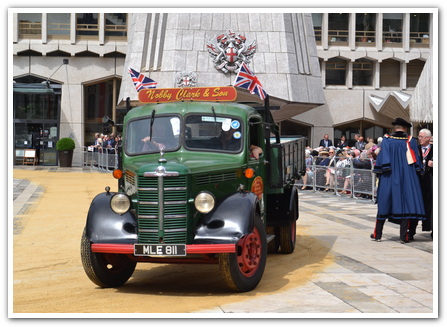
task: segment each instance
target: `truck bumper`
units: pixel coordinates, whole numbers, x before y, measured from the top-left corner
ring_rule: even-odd
[[[186,254],[199,254],[222,253],[236,253],[236,244],[193,244],[191,245],[186,245]],[[134,254],[134,244],[111,244],[99,243],[95,243],[91,245],[92,252],[101,253],[127,254]]]

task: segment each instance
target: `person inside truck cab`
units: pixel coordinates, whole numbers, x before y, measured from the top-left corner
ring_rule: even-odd
[[[214,139],[213,142],[218,149],[234,151],[238,150],[240,147],[240,139],[235,135],[239,132],[231,127],[228,131],[222,130],[222,131],[219,137]],[[250,157],[257,159],[259,159],[259,156],[262,155],[262,149],[258,146],[252,144],[249,148],[250,152]]]

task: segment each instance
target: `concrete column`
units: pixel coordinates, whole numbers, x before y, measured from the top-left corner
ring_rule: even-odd
[[[99,32],[98,30],[99,36],[99,43],[100,45],[104,45],[105,41],[105,14],[103,13],[99,13],[98,18],[98,24]]]
[[[321,44],[323,49],[326,50],[328,49],[328,13],[323,13],[322,16],[322,37]]]
[[[12,14],[13,22],[13,43],[17,43],[18,41],[18,36],[19,32],[18,31],[19,27],[18,18],[18,13],[14,13]]]
[[[47,42],[47,35],[48,35],[47,31],[48,27],[47,18],[47,13],[43,13],[42,15],[41,32],[41,36],[42,44],[46,44]]]
[[[401,62],[400,65],[400,87],[402,90],[406,90],[407,86],[407,62]]]
[[[348,42],[350,50],[354,51],[356,47],[355,44],[355,34],[356,13],[350,13],[349,16],[349,33]]]
[[[382,51],[383,49],[383,13],[377,13],[376,18],[376,47],[378,51]]]
[[[373,85],[375,89],[379,90],[380,88],[380,66],[381,62],[378,61],[374,63],[374,74]]]
[[[347,71],[346,82],[346,86],[349,88],[347,89],[352,89],[353,85],[353,65],[354,61],[349,61],[348,64]]]
[[[403,14],[402,31],[402,46],[405,52],[409,52],[410,50],[410,13],[405,13]]]
[[[75,44],[76,42],[76,13],[71,13],[70,20],[70,40],[71,44]]]

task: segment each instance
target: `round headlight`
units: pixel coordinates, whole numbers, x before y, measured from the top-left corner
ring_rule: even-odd
[[[116,193],[111,199],[110,205],[111,205],[112,210],[116,213],[121,215],[127,212],[130,208],[130,200],[128,196],[122,193]]]
[[[206,192],[200,192],[195,198],[194,203],[197,210],[202,213],[207,213],[211,211],[214,208],[215,202],[214,196],[210,193]]]

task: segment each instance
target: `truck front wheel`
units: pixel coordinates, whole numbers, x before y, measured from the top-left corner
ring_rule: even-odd
[[[241,292],[251,291],[257,286],[261,279],[266,265],[267,247],[265,228],[257,213],[254,219],[254,230],[249,234],[244,236],[237,244],[237,253],[225,253],[219,254],[219,265],[222,276],[228,287],[234,291]]]
[[[85,234],[85,229],[81,241],[81,259],[85,271],[90,280],[97,285],[104,288],[117,287],[122,285],[130,278],[134,271],[136,266],[136,262],[131,261],[125,254],[117,254],[95,253],[91,251],[91,244]]]

